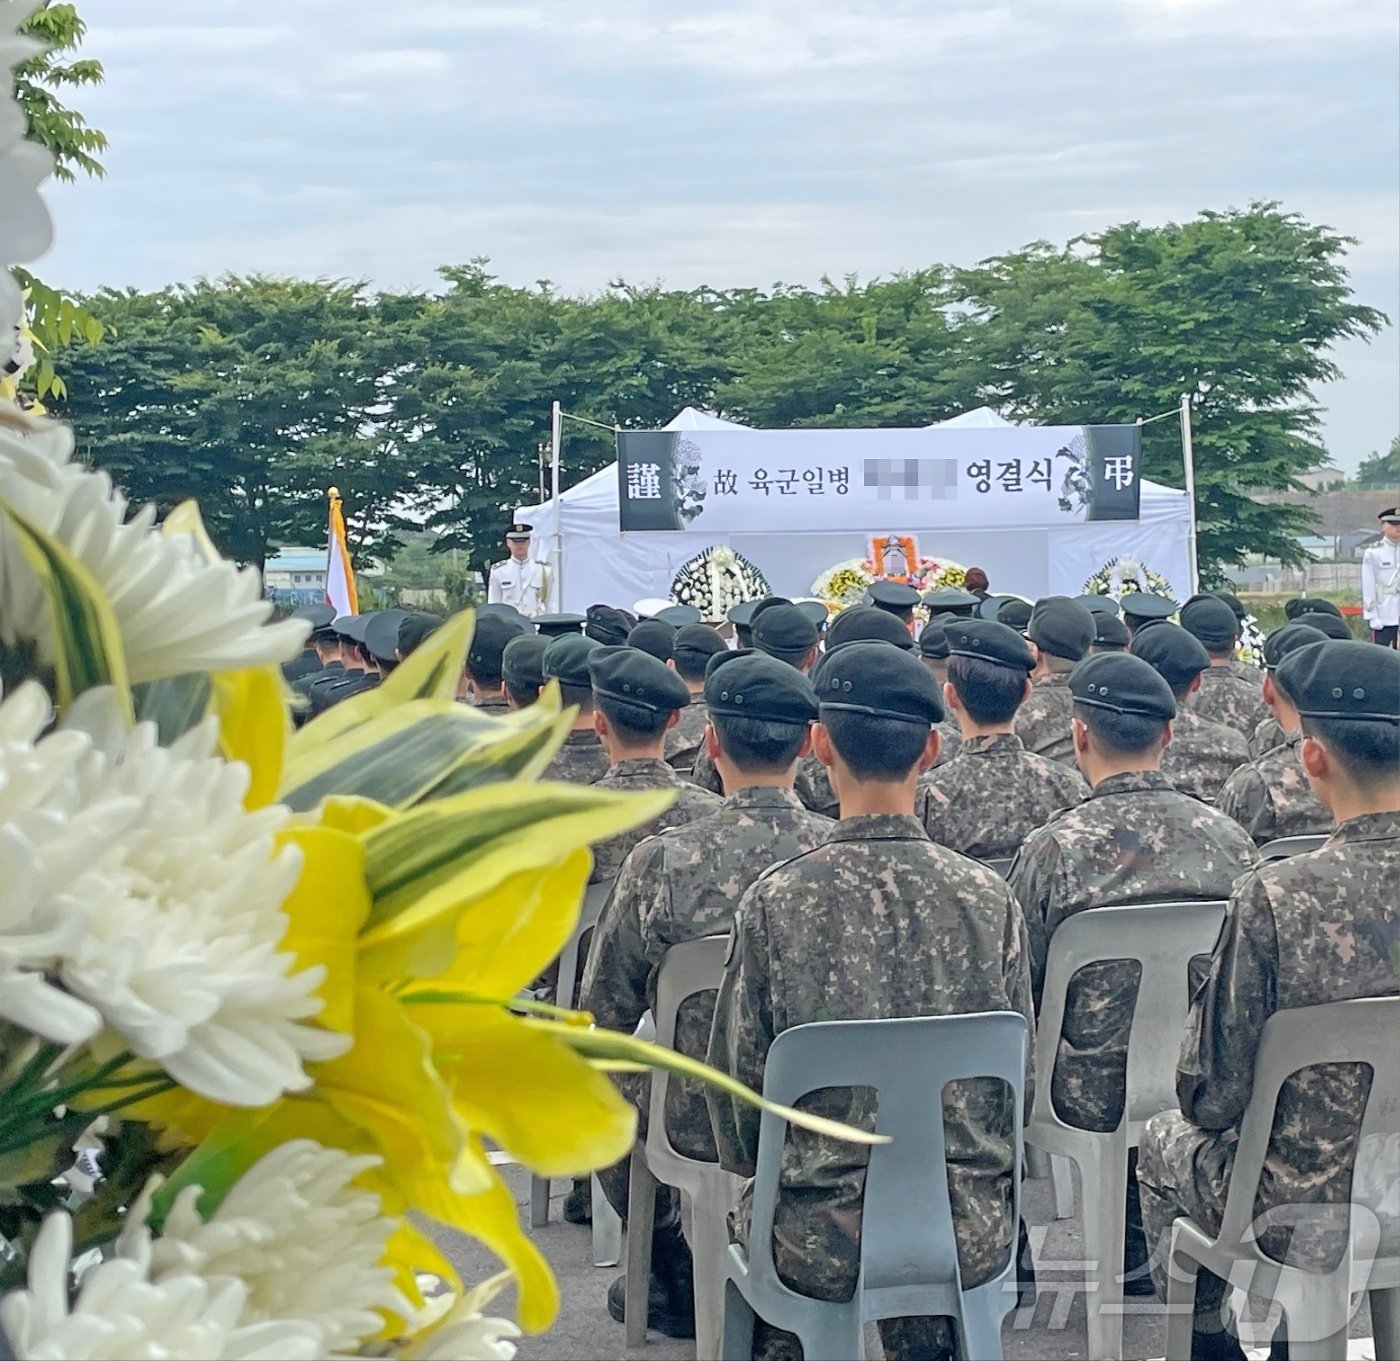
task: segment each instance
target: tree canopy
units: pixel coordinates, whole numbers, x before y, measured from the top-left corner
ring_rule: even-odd
[[[1382,490],[1400,488],[1400,435],[1394,436],[1386,453],[1377,452],[1362,461],[1358,468],[1355,480],[1357,487],[1368,490]]]

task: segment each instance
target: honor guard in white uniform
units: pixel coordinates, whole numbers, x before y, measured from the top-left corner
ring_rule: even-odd
[[[545,564],[530,558],[532,526],[517,523],[509,526],[504,537],[510,556],[490,568],[488,584],[488,604],[508,604],[528,618],[546,612],[549,590],[549,571]]]
[[[1398,647],[1397,636],[1400,632],[1400,507],[1391,507],[1379,513],[1382,536],[1380,542],[1365,550],[1361,565],[1363,610],[1374,642],[1393,648]]]

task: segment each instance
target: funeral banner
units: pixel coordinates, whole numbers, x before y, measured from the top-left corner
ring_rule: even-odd
[[[1103,426],[766,431],[710,430],[619,433],[617,441],[621,531],[688,531],[721,535],[765,532],[899,531],[1053,526],[1139,518],[1141,433],[1136,425]]]

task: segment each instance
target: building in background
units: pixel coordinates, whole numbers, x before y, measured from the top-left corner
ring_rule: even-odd
[[[324,601],[327,581],[327,558],[325,550],[305,547],[285,547],[267,559],[263,571],[264,593],[280,607],[295,608],[306,604]]]

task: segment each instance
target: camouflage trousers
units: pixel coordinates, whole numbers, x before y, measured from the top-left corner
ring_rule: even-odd
[[[613,1165],[596,1172],[598,1181],[609,1203],[625,1223],[628,1217],[630,1186],[630,1155]],[[645,1144],[648,1125],[649,1075],[634,1073],[613,1074],[613,1081],[623,1096],[638,1107],[637,1146]],[[656,1185],[654,1234],[674,1232],[681,1224],[679,1192],[659,1181]]]

